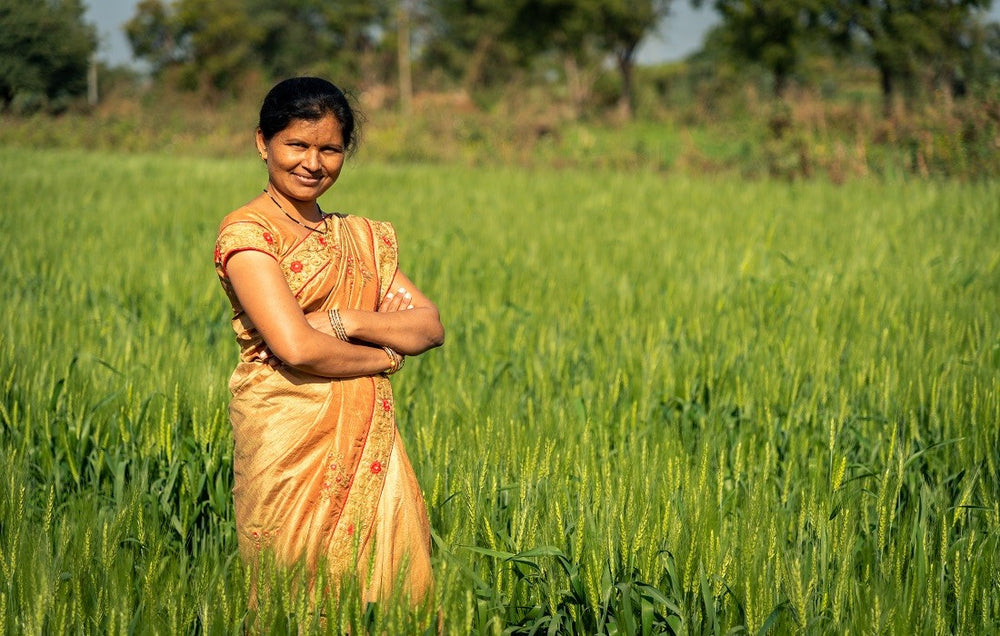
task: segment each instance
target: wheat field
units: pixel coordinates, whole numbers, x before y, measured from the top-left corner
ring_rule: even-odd
[[[1000,631],[1000,183],[901,180],[791,183],[605,171],[374,164],[360,157],[322,201],[324,207],[394,222],[404,271],[440,306],[448,341],[394,375],[400,429],[425,494],[434,534],[434,607],[362,606],[350,595],[317,604],[287,589],[263,600],[255,620],[261,633],[637,633],[980,634]],[[265,184],[259,162],[0,148],[0,264],[0,633],[239,634],[246,625],[248,574],[236,555],[226,382],[237,357],[226,303],[211,266],[216,223]]]

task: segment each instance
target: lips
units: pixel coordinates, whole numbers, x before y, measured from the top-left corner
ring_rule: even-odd
[[[320,184],[321,178],[312,176],[293,173],[293,175],[298,181],[304,185],[310,186],[314,186]]]

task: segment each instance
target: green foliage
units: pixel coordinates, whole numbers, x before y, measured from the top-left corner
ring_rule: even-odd
[[[577,95],[574,101],[581,102],[586,98],[586,87],[573,86],[580,80],[580,73],[600,66],[608,60],[613,60],[621,75],[620,99],[629,117],[634,109],[632,76],[636,52],[641,41],[658,27],[670,7],[670,0],[646,0],[642,2],[624,2],[620,0],[589,0],[585,2],[567,2],[563,0],[519,0],[515,2],[492,0],[476,0],[472,2],[431,2],[432,26],[425,61],[429,66],[444,63],[462,78],[462,86],[470,92],[484,85],[507,82],[517,69],[528,66],[540,66],[555,74],[567,74],[565,81]]]
[[[150,63],[155,74],[184,88],[238,93],[248,78],[258,73],[270,78],[281,78],[298,74],[318,74],[339,77],[360,77],[372,82],[385,78],[365,76],[374,72],[371,58],[381,41],[376,33],[388,26],[389,2],[356,1],[335,3],[297,0],[277,4],[263,0],[223,0],[207,3],[196,0],[142,0],[125,28],[135,56]]]
[[[449,336],[445,347],[414,360],[394,380],[400,428],[426,497],[434,533],[435,607],[362,607],[349,589],[341,602],[315,605],[276,576],[256,615],[247,615],[249,575],[235,555],[226,379],[236,359],[226,304],[209,262],[217,221],[255,192],[264,176],[257,162],[4,149],[0,149],[0,190],[5,191],[0,321],[0,631],[7,633],[238,633],[244,624],[268,633],[425,633],[440,612],[446,633],[990,633],[1000,628],[1000,258],[1000,194],[995,180],[975,184],[897,179],[793,183],[671,176],[648,172],[401,166],[364,163],[349,167],[323,207],[393,220],[400,236],[403,268],[440,305]]]
[[[921,82],[947,82],[956,78],[956,72],[978,53],[968,44],[981,41],[978,11],[990,8],[993,0],[959,0],[951,2],[896,0],[838,0],[821,5],[822,23],[826,25],[834,41],[849,49],[861,48],[879,71],[882,90],[888,108],[897,94],[901,93],[912,99],[921,88]]]
[[[727,50],[732,58],[742,63],[756,63],[769,70],[774,78],[774,93],[779,96],[783,94],[790,77],[801,63],[804,49],[808,48],[815,35],[809,31],[810,26],[809,19],[817,13],[816,0],[798,0],[791,2],[784,0],[716,0],[714,6],[722,17],[722,22],[714,35]]]
[[[409,113],[413,94],[461,89],[483,109],[519,109],[525,93],[542,90],[561,118],[577,120],[597,115],[625,121],[640,113],[648,88],[636,79],[635,55],[640,43],[670,19],[671,0],[591,0],[571,2],[564,0],[436,0],[319,2],[315,0],[223,0],[211,4],[194,0],[142,0],[126,28],[135,55],[150,64],[161,86],[201,91],[212,103],[294,74],[324,75],[369,91],[377,105],[403,104]],[[718,87],[757,85],[762,70],[770,76],[766,83],[781,98],[790,86],[832,94],[829,75],[812,71],[837,52],[855,69],[876,69],[887,112],[891,115],[897,93],[905,96],[913,109],[931,101],[937,92],[982,98],[995,89],[1000,71],[1000,26],[982,23],[982,10],[991,0],[858,2],[831,0],[721,0],[711,3],[721,16],[721,24],[710,33],[692,65],[704,94]]]
[[[97,39],[92,27],[83,22],[84,7],[80,0],[5,0],[0,7],[0,83],[0,110],[11,109],[20,113],[29,113],[42,110],[53,112],[64,111],[73,100],[87,91],[87,70],[97,46]]]
[[[502,104],[488,112],[475,107],[462,92],[421,96],[408,116],[387,108],[370,110],[360,154],[374,161],[456,163],[461,165],[641,169],[681,175],[725,174],[732,176],[796,179],[827,178],[837,183],[867,176],[909,175],[977,180],[1000,176],[1000,92],[989,98],[953,99],[945,93],[919,109],[898,112],[888,119],[881,114],[876,74],[838,67],[832,59],[817,60],[802,72],[827,78],[831,97],[793,87],[786,101],[767,98],[769,82],[765,73],[753,75],[700,58],[689,63],[641,69],[638,76],[644,89],[637,95],[641,118],[626,124],[592,118],[575,121],[540,87],[519,91],[517,106]],[[163,90],[133,91],[112,95],[102,107],[88,113],[69,113],[57,118],[0,116],[0,145],[34,148],[71,148],[128,152],[164,152],[175,155],[244,156],[249,146],[259,98],[269,86],[255,82],[247,87],[257,98],[220,99],[207,109],[202,94]],[[595,85],[593,105],[614,103],[619,89],[612,75]]]

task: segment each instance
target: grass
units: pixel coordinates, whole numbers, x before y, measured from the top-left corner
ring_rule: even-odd
[[[359,157],[323,205],[395,222],[404,269],[442,308],[449,341],[394,376],[402,434],[425,494],[435,534],[436,603],[448,633],[858,633],[986,633],[1000,629],[1000,232],[1000,185],[931,181],[773,182],[612,171],[382,165]],[[246,615],[248,575],[235,555],[226,382],[237,353],[210,260],[216,223],[264,183],[254,161],[0,149],[2,297],[0,351],[0,630],[9,633],[238,633]],[[254,623],[271,632],[338,630],[408,633],[428,629],[434,611],[360,607],[354,597],[318,608],[288,592],[264,602]]]

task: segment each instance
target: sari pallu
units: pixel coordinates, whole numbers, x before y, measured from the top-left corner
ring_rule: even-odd
[[[396,431],[393,394],[388,378],[382,375],[343,379],[322,378],[284,366],[273,368],[257,358],[264,342],[243,311],[226,275],[225,264],[230,255],[243,250],[257,250],[274,256],[303,312],[340,308],[376,310],[397,271],[397,245],[392,225],[352,216],[331,216],[326,234],[311,232],[304,238],[278,229],[267,217],[246,207],[227,216],[220,228],[215,257],[217,272],[235,312],[232,322],[240,347],[240,361],[231,378],[230,416],[234,438],[235,513],[241,557],[254,564],[264,550],[281,566],[303,563],[309,573],[321,564],[333,580],[346,575],[358,576],[366,601],[383,597],[399,578],[412,599],[423,598],[431,585],[429,525],[421,492]]]

